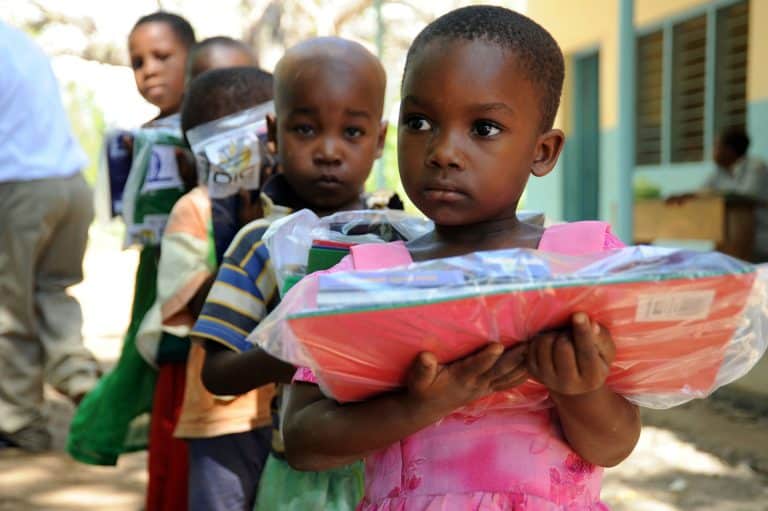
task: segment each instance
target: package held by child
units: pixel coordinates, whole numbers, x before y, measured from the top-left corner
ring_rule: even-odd
[[[768,335],[766,319],[766,271],[721,254],[683,251],[652,247],[631,247],[587,256],[569,256],[519,249],[482,252],[377,271],[348,271],[310,275],[292,289],[274,315],[253,332],[251,339],[278,357],[314,370],[325,392],[339,401],[355,401],[402,386],[407,369],[419,352],[432,351],[442,363],[468,355],[492,340],[509,345],[529,339],[540,332],[563,327],[574,312],[586,311],[611,333],[617,352],[607,384],[639,405],[664,409],[706,394],[746,373],[764,352]],[[510,391],[492,396],[476,406],[537,407],[548,405],[546,389],[532,380]],[[388,244],[392,251],[408,254],[404,245]],[[365,252],[364,245],[352,248],[352,257]]]

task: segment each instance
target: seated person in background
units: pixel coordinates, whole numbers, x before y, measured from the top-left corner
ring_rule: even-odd
[[[755,207],[755,234],[752,259],[755,263],[768,261],[768,166],[761,159],[747,155],[750,142],[749,135],[741,128],[736,127],[726,129],[717,137],[713,149],[713,159],[716,165],[716,170],[705,182],[699,193],[674,196],[667,200],[671,203],[680,203],[695,196],[710,195],[720,195],[728,198],[753,202]]]
[[[726,196],[754,201],[755,205],[754,213],[755,217],[753,253],[752,260],[756,262],[768,261],[768,167],[764,161],[758,158],[747,154],[750,143],[749,135],[741,128],[729,128],[720,133],[715,143],[713,151],[713,159],[717,166],[715,173],[705,182],[705,188],[713,193]]]

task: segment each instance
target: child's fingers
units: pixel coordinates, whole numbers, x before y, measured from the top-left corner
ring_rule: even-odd
[[[616,350],[615,345],[609,333],[605,329],[595,322],[593,322],[593,329],[596,333],[596,346],[600,356],[608,367],[611,365],[615,358]]]
[[[594,331],[592,322],[586,314],[582,313],[575,313],[572,319],[572,324],[576,361],[578,365],[578,370],[581,375],[595,374],[599,370],[602,363],[596,344],[597,339]]]
[[[528,349],[527,343],[520,343],[505,350],[492,367],[484,376],[490,381],[494,381],[525,365],[526,354]]]
[[[518,386],[527,381],[530,376],[526,367],[522,366],[492,381],[491,386],[495,392],[511,389]]]
[[[576,381],[579,377],[579,373],[573,341],[567,333],[561,333],[554,341],[552,355],[554,370],[558,377],[562,381]]]
[[[557,334],[551,333],[540,334],[533,339],[530,344],[528,356],[528,364],[531,374],[541,381],[551,381],[555,375],[552,359],[552,346]]]
[[[462,379],[476,377],[482,375],[491,369],[504,351],[503,345],[496,343],[491,343],[486,346],[477,352],[451,364],[451,368],[457,376]]]
[[[429,352],[422,352],[416,357],[409,370],[407,379],[409,389],[419,394],[423,394],[435,380],[439,369],[439,364],[435,355]]]

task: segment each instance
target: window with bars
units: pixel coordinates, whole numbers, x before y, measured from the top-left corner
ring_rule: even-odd
[[[701,16],[677,25],[673,29],[671,119],[671,162],[700,161],[704,159],[705,110],[705,95],[707,64],[706,46],[707,32],[707,16]]]
[[[719,133],[724,129],[735,127],[746,127],[746,95],[748,32],[748,24],[749,14],[747,1],[717,11],[717,37],[716,56],[717,68],[715,84],[715,110],[714,114],[715,134]]]
[[[663,50],[663,32],[660,30],[639,38],[637,44],[637,76],[638,84],[637,88],[636,123],[636,160],[638,165],[651,164],[657,164],[661,163],[662,137],[662,102]]]
[[[706,13],[673,24],[669,23],[661,29],[639,36],[637,40],[636,151],[636,165],[650,165],[703,161],[707,158],[706,151],[712,141],[707,140],[726,127],[746,125],[746,92],[749,3],[743,0],[718,9],[710,8]]]

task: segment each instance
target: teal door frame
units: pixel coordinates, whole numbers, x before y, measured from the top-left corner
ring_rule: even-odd
[[[563,183],[563,215],[565,221],[592,220],[598,219],[600,214],[600,124],[599,101],[599,50],[593,50],[577,54],[573,58],[573,90],[571,106],[573,120],[565,149],[565,161]]]

